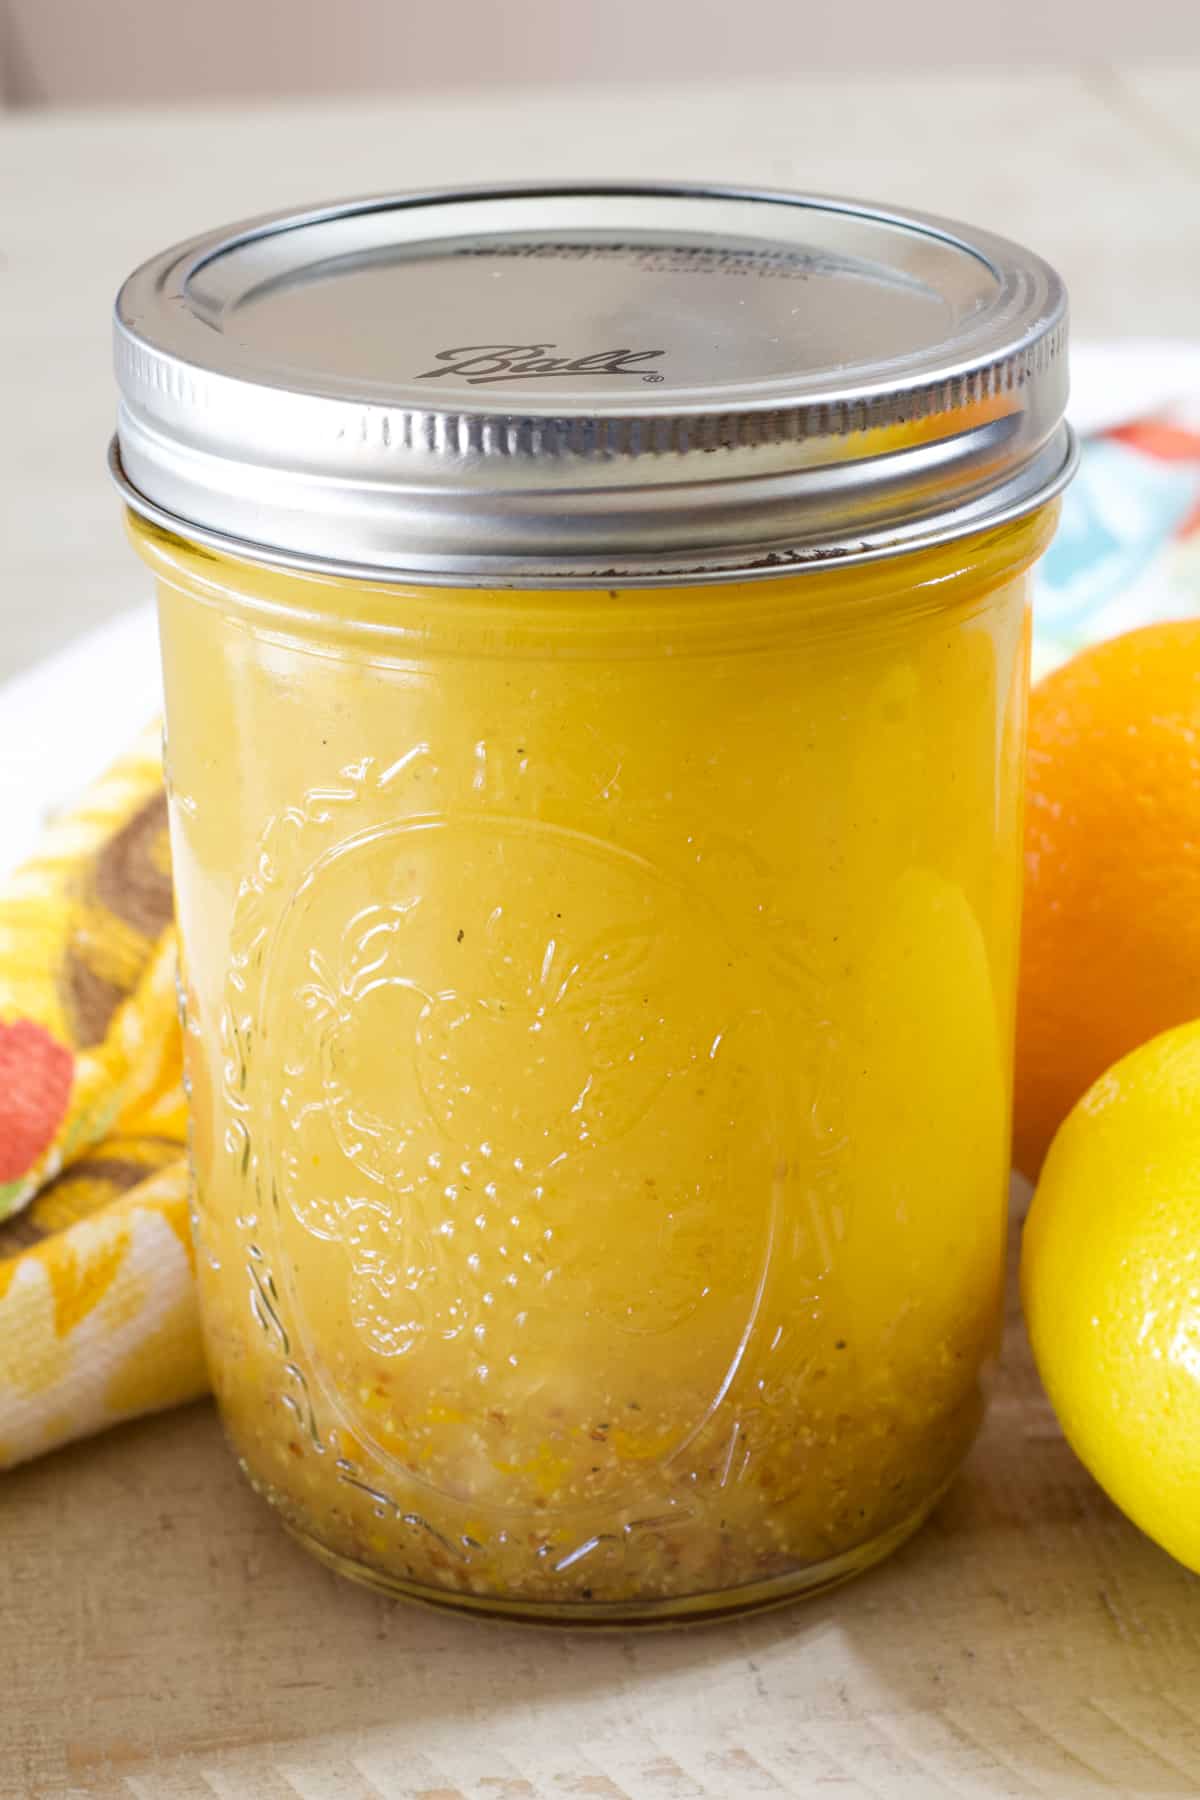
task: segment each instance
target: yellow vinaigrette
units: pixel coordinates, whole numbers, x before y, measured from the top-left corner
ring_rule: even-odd
[[[543,1616],[636,1618],[765,1602],[861,1568],[918,1524],[958,1465],[981,1417],[981,1377],[997,1345],[1002,1287],[1030,567],[1050,537],[1054,506],[1021,521],[908,556],[757,581],[621,590],[447,589],[276,571],[214,553],[131,517],[135,542],[159,578],[203,1307],[212,1377],[237,1454],[295,1531],[337,1565],[393,1590]]]

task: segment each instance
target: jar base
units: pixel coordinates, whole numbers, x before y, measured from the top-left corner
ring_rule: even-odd
[[[892,1529],[838,1556],[771,1579],[709,1594],[636,1601],[527,1601],[507,1596],[438,1589],[389,1576],[337,1553],[296,1526],[282,1521],[290,1536],[335,1573],[388,1596],[446,1612],[469,1614],[499,1623],[513,1623],[589,1630],[654,1628],[711,1623],[778,1608],[800,1599],[820,1595],[863,1573],[895,1551],[920,1528],[945,1491],[946,1483],[919,1509]]]

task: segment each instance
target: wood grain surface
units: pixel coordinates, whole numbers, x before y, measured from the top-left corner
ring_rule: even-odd
[[[389,1602],[337,1580],[291,1544],[239,1477],[208,1406],[145,1422],[25,1468],[0,1483],[0,1797],[15,1800],[539,1800],[749,1800],[756,1795],[929,1800],[983,1796],[1193,1796],[1200,1792],[1200,1584],[1135,1531],[1107,1502],[1063,1443],[1034,1375],[1014,1303],[991,1417],[965,1472],[925,1531],[886,1566],[831,1595],[743,1623],[672,1633],[565,1634],[460,1620]]]

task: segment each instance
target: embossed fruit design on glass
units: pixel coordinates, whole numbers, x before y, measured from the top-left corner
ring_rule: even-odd
[[[327,507],[360,479],[344,555],[301,541],[289,459],[223,481],[195,444],[209,417],[195,395],[179,399],[172,510],[139,422],[164,390],[133,370],[119,461],[136,547],[158,576],[195,1177],[197,1262],[213,1383],[236,1454],[292,1531],[333,1566],[397,1594],[531,1618],[649,1623],[769,1604],[862,1569],[916,1528],[952,1477],[978,1425],[1001,1313],[1030,567],[1047,541],[1070,448],[1049,428],[1005,469],[997,420],[1028,423],[1034,386],[993,376],[939,402],[976,446],[973,531],[945,520],[945,454],[891,416],[831,436],[874,466],[911,453],[934,523],[885,553],[830,532],[838,481],[795,503],[799,431],[748,429],[728,479],[790,471],[773,503],[809,557],[754,558],[740,533],[762,530],[761,493],[731,497],[725,569],[689,546],[708,529],[662,481],[694,454],[680,436],[651,453],[622,414],[625,450],[531,408],[530,384],[564,379],[579,416],[606,417],[645,376],[663,275],[720,311],[737,282],[797,304],[788,269],[828,283],[829,332],[844,283],[889,287],[844,244],[742,269],[743,237],[705,256],[667,217],[654,255],[602,226],[405,253],[382,263],[394,298],[428,265],[465,310],[481,281],[612,282],[636,315],[586,355],[464,326],[422,346],[410,380],[454,387],[457,424],[345,402],[342,429],[360,431]],[[250,320],[223,326],[242,359],[258,356],[256,293],[291,357],[315,355],[305,311],[322,282],[267,280],[269,233],[245,271],[190,246],[182,290]],[[440,469],[459,520],[443,542],[406,465],[388,488],[392,454]],[[378,242],[330,274],[316,259],[351,316]],[[638,540],[626,478],[647,481],[661,547]],[[588,540],[594,480],[613,545]],[[247,542],[247,491],[260,511],[257,545]],[[266,405],[294,398],[276,367]]]

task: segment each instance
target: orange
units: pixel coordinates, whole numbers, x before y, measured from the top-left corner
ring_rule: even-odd
[[[1015,1157],[1021,1171],[1035,1176],[1059,1124],[1096,1078],[1110,1065],[1155,1034],[1200,1016],[1200,621],[1187,620],[1147,627],[1096,645],[1041,681],[1031,697],[1026,824],[1026,892],[1019,993],[1015,1104]]]

